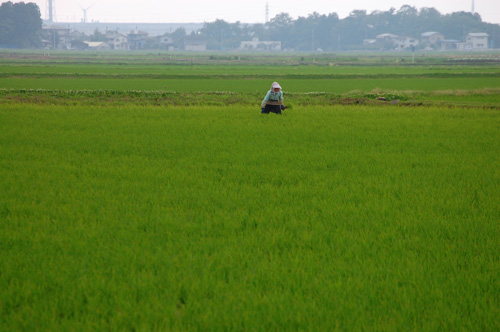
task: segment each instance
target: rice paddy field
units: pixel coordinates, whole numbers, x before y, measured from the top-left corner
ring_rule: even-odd
[[[500,66],[495,56],[459,61],[445,54],[415,58],[404,54],[283,55],[243,54],[51,53],[0,51],[0,331],[499,331],[500,321]],[[274,80],[282,84],[288,109],[281,115],[260,115],[260,102]]]

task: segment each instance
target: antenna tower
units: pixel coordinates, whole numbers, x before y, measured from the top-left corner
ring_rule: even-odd
[[[46,15],[47,19],[48,17],[48,22],[52,23],[53,22],[55,21],[55,7],[54,0],[47,0]]]
[[[473,0],[472,1],[471,13],[474,15],[475,13],[475,1]]]
[[[266,3],[266,8],[265,19],[265,23],[268,23],[269,21],[269,5],[267,1]]]

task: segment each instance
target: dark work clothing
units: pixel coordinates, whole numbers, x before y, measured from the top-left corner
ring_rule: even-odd
[[[282,114],[281,109],[281,105],[273,105],[267,104],[264,109],[261,113],[268,114],[271,112],[277,114]]]

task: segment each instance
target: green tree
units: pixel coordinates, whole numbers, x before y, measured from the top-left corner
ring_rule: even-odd
[[[363,41],[367,35],[367,16],[366,11],[358,10],[351,12],[349,16],[339,22],[337,26],[336,33],[338,34],[339,42],[338,44],[339,50],[351,49],[356,46],[359,47],[363,45]]]
[[[250,38],[255,37],[260,39],[261,40],[269,40],[269,32],[265,24],[258,23],[260,24],[254,24],[253,26],[249,27],[249,36]]]
[[[330,51],[335,50],[337,43],[337,39],[334,38],[334,30],[337,25],[339,21],[339,16],[335,13],[331,13],[328,15],[322,15],[319,19],[319,21],[316,27],[315,36],[315,42],[318,47],[326,51]]]
[[[291,48],[295,48],[295,38],[292,32],[291,32],[294,26],[294,22],[292,18],[289,14],[285,13],[281,13],[277,15],[266,24],[269,32],[269,39],[276,41],[281,41],[283,49]]]
[[[100,32],[99,29],[95,29],[94,33],[91,35],[90,36],[90,40],[94,42],[106,42],[107,40],[106,35]]]
[[[251,30],[247,25],[243,25],[239,22],[229,23],[223,20],[217,20],[212,23],[205,23],[203,27],[200,31],[201,35],[207,40],[207,49],[212,50],[225,50],[238,48],[242,40],[249,40],[251,34]]]
[[[15,4],[9,1],[0,5],[0,44],[13,45],[19,48],[39,47],[41,44],[42,21],[39,6],[34,3],[27,3],[21,2]]]
[[[186,31],[184,28],[180,27],[181,28],[177,28],[171,35],[174,45],[179,49],[184,49],[184,42],[186,35]]]
[[[396,23],[398,30],[393,32],[399,32],[396,34],[406,37],[418,37],[421,33],[421,29],[419,21],[418,11],[417,8],[407,5],[403,5],[397,12],[395,17]]]
[[[438,31],[444,33],[443,19],[439,11],[434,8],[423,8],[419,10],[418,21],[418,25],[420,29],[420,34],[424,32],[433,31]]]
[[[474,15],[468,12],[454,12],[456,13],[449,14],[442,18],[443,22],[443,30],[439,32],[444,34],[447,38],[461,40],[465,40],[466,35],[470,32],[484,32],[484,26],[479,15]]]
[[[483,23],[478,14],[459,12],[448,15],[441,15],[435,8],[425,8],[419,9],[405,4],[398,10],[392,8],[387,11],[375,11],[368,13],[364,10],[353,10],[348,17],[340,20],[336,13],[321,15],[315,12],[305,17],[300,17],[295,20],[287,13],[280,13],[265,24],[243,25],[238,22],[233,24],[220,20],[210,23],[206,23],[199,33],[207,39],[207,48],[213,50],[225,50],[237,48],[241,41],[257,37],[262,40],[281,41],[283,49],[291,49],[299,51],[310,51],[319,49],[330,51],[363,49],[363,39],[375,39],[378,34],[389,33],[404,37],[420,38],[421,34],[428,31],[440,32],[448,39],[464,40],[468,32],[487,32],[495,47],[500,47],[500,25]],[[388,41],[380,48],[394,49],[393,41]]]

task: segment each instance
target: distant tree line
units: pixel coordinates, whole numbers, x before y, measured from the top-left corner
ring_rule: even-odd
[[[242,40],[250,40],[255,37],[261,40],[282,41],[282,49],[292,49],[298,51],[311,51],[319,49],[326,51],[335,51],[363,49],[363,40],[368,39],[374,39],[377,35],[388,33],[419,39],[422,33],[432,31],[441,33],[448,39],[463,41],[466,35],[471,32],[483,32],[488,33],[495,47],[500,47],[500,25],[482,22],[480,15],[466,12],[456,12],[451,14],[443,15],[433,8],[423,8],[419,10],[414,7],[406,5],[397,10],[393,8],[388,11],[376,11],[368,13],[364,10],[355,10],[347,17],[341,20],[335,12],[324,16],[314,12],[306,17],[300,17],[294,20],[288,13],[280,13],[267,23],[250,25],[238,22],[230,23],[220,20],[210,23],[205,23],[202,29],[196,33],[205,37],[207,41],[207,48],[211,50],[220,50],[237,48]]]
[[[37,4],[20,2],[15,4],[9,1],[1,4],[0,9],[0,46],[5,47],[28,48],[41,47],[41,40],[42,22],[40,10]]]
[[[368,13],[364,10],[353,10],[348,17],[341,19],[335,12],[324,16],[316,13],[294,19],[287,13],[280,13],[265,24],[254,24],[230,23],[220,20],[204,24],[202,28],[192,34],[206,40],[208,50],[228,50],[237,49],[242,41],[247,41],[253,38],[270,41],[281,41],[283,50],[310,51],[321,50],[325,51],[364,50],[363,41],[367,39],[374,39],[377,35],[388,33],[419,39],[422,33],[432,31],[439,32],[447,38],[462,41],[469,32],[484,32],[489,34],[490,40],[496,48],[500,47],[500,25],[482,22],[480,15],[466,12],[459,12],[443,15],[433,8],[418,9],[404,4],[399,10],[392,8],[387,11],[375,11]],[[9,1],[1,4],[0,9],[0,47],[32,48],[41,46],[42,22],[39,6],[34,3],[13,3]],[[175,40],[183,40],[186,34],[184,29],[180,29],[172,34]],[[91,40],[102,40],[96,32]]]

